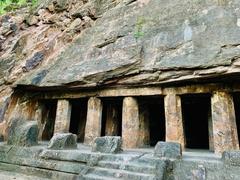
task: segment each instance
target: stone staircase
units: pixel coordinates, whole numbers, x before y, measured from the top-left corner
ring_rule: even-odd
[[[153,163],[153,161],[146,161],[142,158],[138,159],[125,158],[110,156],[111,157],[104,158],[98,162],[96,166],[90,168],[88,172],[84,175],[83,174],[83,179],[88,180],[111,180],[115,179],[134,180],[156,180],[156,163]]]

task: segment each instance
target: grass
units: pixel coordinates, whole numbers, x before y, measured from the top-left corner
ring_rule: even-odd
[[[31,0],[29,3],[29,0],[0,0],[0,15],[5,14],[5,13],[14,11],[22,7],[28,7],[32,8],[32,7],[36,6],[37,2],[37,0]]]
[[[138,17],[137,20],[135,27],[134,36],[137,40],[139,38],[143,36],[144,36],[144,32],[142,31],[143,27],[143,25],[145,22],[144,18],[142,17]]]

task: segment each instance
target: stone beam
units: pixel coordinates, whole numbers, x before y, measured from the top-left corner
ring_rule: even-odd
[[[140,127],[139,114],[139,110],[138,103],[136,99],[132,97],[125,97],[123,100],[122,122],[122,134],[123,148],[137,148],[141,144],[140,139],[141,138],[139,133]]]
[[[235,150],[239,149],[239,145],[237,131],[235,114],[233,100],[232,96],[226,92],[224,92],[216,91],[215,93],[214,91],[211,101],[212,117],[213,129],[213,133],[214,147],[215,153],[222,153],[223,151],[230,150]]]
[[[91,97],[88,102],[87,119],[86,123],[85,132],[84,143],[90,145],[93,143],[95,138],[101,136],[102,118],[102,103],[100,99],[95,97]]]
[[[180,97],[173,93],[169,93],[171,94],[167,94],[164,99],[165,112],[166,126],[166,141],[169,142],[176,142],[181,144],[183,150],[185,146],[185,141],[183,125],[182,113],[181,106],[181,101]]]
[[[57,107],[55,123],[54,130],[54,134],[57,133],[64,133],[69,132],[70,123],[71,113],[71,105],[69,101],[67,100],[58,100]]]

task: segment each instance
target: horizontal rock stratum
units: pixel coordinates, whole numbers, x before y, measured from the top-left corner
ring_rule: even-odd
[[[239,66],[240,64],[240,0],[198,0],[194,1],[190,0],[174,0],[170,1],[160,0],[137,0],[114,1],[113,6],[110,6],[110,0],[106,0],[98,6],[94,6],[98,16],[95,15],[95,21],[91,27],[84,30],[73,43],[62,52],[59,56],[55,58],[54,63],[44,66],[15,83],[19,85],[41,87],[59,86],[78,87],[92,87],[98,85],[137,85],[156,84],[201,78],[206,79],[218,76],[235,74],[240,72]],[[93,7],[97,1],[89,1],[85,6]]]

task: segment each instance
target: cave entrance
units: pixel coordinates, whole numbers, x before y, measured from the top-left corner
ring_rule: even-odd
[[[140,134],[143,138],[143,146],[155,146],[158,141],[165,141],[165,122],[164,101],[164,97],[162,96],[152,96],[146,97],[138,97],[139,109],[140,129]]]
[[[188,95],[185,95],[181,97],[182,107],[182,111],[184,126],[186,144],[186,148],[195,149],[208,149],[212,150],[212,138],[211,140],[212,134],[212,130],[211,109],[211,95],[207,94],[192,94]]]
[[[40,102],[41,108],[42,109],[41,113],[41,127],[43,128],[39,129],[42,131],[42,137],[41,137],[43,141],[47,141],[51,139],[54,133],[54,128],[56,115],[57,105],[57,100],[44,100]]]
[[[240,92],[236,92],[238,93],[234,93],[233,96],[234,105],[236,120],[237,130],[239,143],[240,145]]]
[[[113,98],[102,98],[103,107],[102,116],[102,123],[101,136],[121,136],[122,134],[122,110],[123,98],[119,97],[115,97]]]
[[[69,132],[70,132],[77,135],[77,141],[83,143],[84,139],[85,131],[86,122],[87,112],[87,103],[88,99],[86,98],[79,98],[81,99],[76,99],[70,100],[71,105],[72,109],[71,112],[70,125]]]

